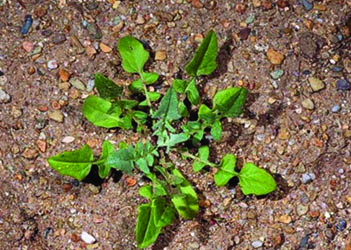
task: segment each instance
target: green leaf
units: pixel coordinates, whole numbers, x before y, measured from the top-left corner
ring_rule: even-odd
[[[105,140],[102,146],[102,151],[99,161],[106,161],[108,156],[113,152],[114,152],[114,146],[109,141]],[[110,166],[105,164],[105,162],[98,164],[99,170],[99,177],[103,179],[107,177],[110,171]]]
[[[185,118],[188,116],[188,110],[186,106],[183,102],[179,102],[178,107],[178,111],[181,116]]]
[[[123,90],[123,86],[118,86],[115,82],[110,79],[99,73],[97,73],[96,75],[95,73],[94,85],[98,92],[101,98],[106,99],[112,99],[117,97],[121,95]]]
[[[121,38],[118,45],[118,49],[122,59],[122,66],[126,72],[131,73],[141,73],[143,70],[144,65],[148,59],[149,55],[149,54],[144,48],[142,44],[136,39],[131,36],[128,36]]]
[[[78,180],[82,180],[87,176],[90,171],[93,161],[93,153],[91,148],[86,144],[80,149],[72,151],[67,151],[62,153],[55,156],[50,157],[48,160],[49,165],[55,170],[61,174],[66,176],[70,176]]]
[[[148,92],[148,95],[151,102],[158,100],[161,96],[162,95],[158,92]],[[147,101],[146,99],[140,103],[139,106],[148,106]]]
[[[217,115],[210,109],[206,106],[207,105],[202,104],[199,109],[198,113],[198,117],[200,121],[202,119],[206,122],[210,124],[213,124],[215,121],[217,117]]]
[[[144,80],[146,85],[151,84],[157,81],[157,80],[159,76],[158,74],[153,72],[149,73],[145,72],[142,72],[141,74]]]
[[[276,189],[276,183],[273,177],[267,172],[265,170],[258,167],[252,163],[245,163],[239,174],[239,184],[242,190],[245,195],[251,194],[260,195],[268,194]]]
[[[221,124],[219,120],[218,120],[214,122],[211,128],[211,134],[215,141],[219,141],[221,140],[221,136],[222,130]]]
[[[174,79],[172,85],[174,89],[177,93],[181,93],[181,94],[185,93],[185,91],[189,83],[185,80],[178,79]]]
[[[147,203],[149,204],[143,204],[138,207],[138,215],[136,229],[136,237],[138,248],[145,248],[152,244],[157,238],[162,228],[156,225],[155,224],[154,212],[151,206],[151,204]]]
[[[150,185],[146,185],[142,187],[139,190],[139,195],[150,200],[151,200],[153,196],[152,193],[152,187]]]
[[[218,46],[217,42],[217,38],[215,32],[211,30],[208,33],[201,43],[194,56],[188,65],[186,65],[185,69],[188,75],[193,76],[208,75],[212,73],[216,69],[217,65],[216,61]]]
[[[173,208],[174,207],[169,206],[169,205],[165,199],[161,197],[158,197],[152,200],[152,208],[154,212],[154,223],[159,227],[164,227],[171,224],[173,221],[175,216],[175,212]]]
[[[131,83],[128,87],[131,92],[136,93],[143,93],[144,89],[143,88],[142,80],[140,78],[136,80]]]
[[[92,123],[97,126],[108,128],[116,127],[120,127],[124,129],[128,129],[130,128],[128,123],[120,117],[122,110],[118,107],[113,108],[115,109],[110,110],[112,104],[108,101],[96,96],[91,95],[84,101],[82,109],[84,116]]]
[[[247,92],[246,88],[233,87],[218,92],[213,99],[214,107],[213,109],[216,110],[220,111],[223,115],[224,116],[233,118],[238,116],[241,115],[246,98]]]
[[[148,114],[144,112],[140,111],[133,111],[133,119],[137,121],[139,123],[144,124],[147,120]]]
[[[179,189],[180,194],[172,196],[172,201],[176,209],[181,217],[185,219],[190,219],[194,217],[195,217],[198,212],[199,207],[198,206],[197,194],[196,193],[189,183],[183,176],[180,172],[180,171],[175,168],[171,169],[172,174],[179,177],[183,179],[183,181],[181,184],[177,185],[178,191]]]
[[[150,173],[150,171],[148,167],[147,161],[145,159],[141,158],[140,158],[134,162],[139,166],[139,168],[142,172],[146,174]]]
[[[114,103],[113,104],[113,105],[117,105],[121,107],[123,109],[130,109],[134,107],[138,104],[138,102],[134,100],[123,99],[118,101]]]
[[[220,167],[217,171],[214,176],[214,180],[217,186],[222,186],[226,185],[231,178],[238,175],[238,173],[234,170],[236,162],[236,158],[234,155],[230,154],[226,154],[221,161],[220,166]]]
[[[209,154],[209,147],[207,146],[203,146],[199,148],[199,153],[198,151],[197,157],[198,157],[203,161],[199,161],[195,160],[193,164],[193,168],[194,172],[198,172],[199,171],[204,167],[206,166],[206,163],[203,162],[204,161],[206,162],[208,160]]]
[[[190,101],[192,105],[198,105],[200,96],[195,84],[195,79],[193,79],[189,84],[186,89],[185,91],[189,100]]]
[[[154,113],[153,118],[163,118],[167,121],[171,121],[179,119],[181,117],[178,112],[178,104],[177,95],[175,91],[172,87],[170,87],[162,99],[159,107],[157,111]]]
[[[112,168],[114,168],[118,170],[120,170],[126,173],[131,173],[134,167],[133,161],[135,160],[135,153],[134,149],[130,146],[130,147],[122,149],[119,149],[119,150],[112,153],[108,156],[105,164]]]

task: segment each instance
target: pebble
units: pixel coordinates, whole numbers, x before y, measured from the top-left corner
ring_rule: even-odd
[[[63,138],[62,141],[64,143],[70,143],[74,141],[75,139],[75,138],[71,136],[67,136]]]
[[[333,106],[331,111],[334,113],[336,113],[340,111],[340,106],[339,105],[335,105]]]
[[[62,68],[60,68],[58,74],[61,81],[66,82],[69,80],[70,74],[69,72]]]
[[[7,81],[7,77],[5,75],[1,75],[0,78],[0,86],[4,86]]]
[[[324,82],[317,78],[313,77],[309,77],[308,80],[313,91],[313,92],[317,92],[325,88],[325,86]]]
[[[253,248],[258,248],[262,247],[263,243],[262,241],[258,240],[254,241],[253,241],[251,245],[252,245]]]
[[[137,16],[137,20],[136,18],[135,22],[140,25],[145,23],[145,21],[144,17],[140,14]]]
[[[300,216],[307,214],[307,213],[309,209],[309,208],[308,206],[304,206],[300,204],[299,204],[296,209],[297,214]]]
[[[309,0],[300,0],[301,5],[302,4],[306,11],[309,11],[313,9],[313,2],[312,2]]]
[[[58,65],[55,59],[48,61],[48,64],[47,65],[49,70],[52,70],[57,68],[58,66]]]
[[[350,83],[343,78],[342,78],[338,80],[336,84],[337,88],[337,90],[344,91],[346,90],[350,90],[351,88]]]
[[[1,89],[0,90],[0,103],[8,103],[11,99],[10,94],[9,96],[6,92]]]
[[[239,36],[241,40],[247,40],[251,32],[251,28],[246,27],[246,28],[241,29],[238,34],[238,36]]]
[[[285,224],[289,224],[292,220],[292,218],[288,215],[281,215],[278,219],[278,221]]]
[[[340,223],[335,224],[335,228],[339,231],[343,231],[347,226],[347,222],[344,220],[342,219],[338,222]]]
[[[64,43],[66,41],[66,37],[65,34],[61,33],[56,33],[52,38],[51,40],[53,44],[58,45]]]
[[[155,56],[155,60],[160,61],[162,61],[166,59],[167,55],[166,56],[166,51],[164,50],[158,50],[157,52],[156,50]]]
[[[25,18],[24,23],[21,29],[21,33],[22,35],[26,35],[29,31],[30,28],[33,22],[32,16],[30,15],[26,15]]]
[[[72,78],[69,82],[71,85],[80,90],[84,91],[85,89],[85,87],[83,83],[77,78]]]
[[[88,80],[86,91],[87,90],[89,92],[91,92],[93,90],[94,86],[94,79],[92,79]]]
[[[102,32],[98,25],[94,23],[92,24],[93,23],[88,23],[87,28],[88,32],[89,30],[90,35],[94,37],[96,39],[101,39],[102,37]]]
[[[284,71],[280,69],[276,69],[278,70],[275,70],[270,73],[271,77],[275,80],[279,79],[284,73]]]
[[[274,49],[269,48],[267,51],[267,57],[271,64],[278,65],[279,65],[283,62],[284,58],[284,55],[283,54],[279,52],[274,50]]]
[[[23,153],[22,156],[27,159],[32,160],[30,159],[35,159],[38,155],[38,151],[36,149],[29,147],[30,148],[26,148]]]
[[[309,238],[309,236],[307,235],[303,237],[300,241],[299,247],[300,246],[302,248],[306,248],[308,244]]]
[[[315,175],[312,173],[305,173],[307,174],[303,174],[302,177],[302,183],[305,184],[306,184],[313,181],[315,179]]]
[[[310,99],[306,99],[302,101],[302,105],[305,109],[312,110],[314,109],[314,104],[312,100]]]
[[[30,41],[27,41],[23,42],[22,46],[25,51],[29,53],[33,50],[34,46],[33,43],[29,42]]]
[[[47,144],[45,140],[38,139],[36,142],[36,145],[41,152],[44,153],[46,152]]]
[[[94,243],[96,240],[93,236],[88,233],[84,231],[83,231],[81,235],[81,238],[85,243],[90,244]]]
[[[57,122],[61,122],[59,123],[63,122],[63,114],[58,110],[54,110],[52,111],[48,111],[48,114],[49,118]]]
[[[103,51],[104,53],[108,53],[112,51],[112,48],[103,43],[100,43],[99,46],[102,52]]]

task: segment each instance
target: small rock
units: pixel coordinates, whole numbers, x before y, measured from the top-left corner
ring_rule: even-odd
[[[270,73],[271,77],[275,80],[279,79],[284,73],[284,71],[280,69],[276,69],[278,70],[275,70]]]
[[[6,92],[1,89],[0,90],[0,103],[8,103],[11,99],[10,94],[9,96]]]
[[[98,25],[95,23],[91,24],[93,23],[88,23],[87,27],[87,31],[88,30],[90,35],[94,37],[96,39],[101,39],[102,37],[102,32]]]
[[[339,112],[340,110],[340,106],[338,105],[334,105],[332,108],[332,112],[335,113]]]
[[[1,75],[0,78],[0,86],[4,86],[7,81],[7,77],[5,75]]]
[[[252,0],[253,5],[256,9],[257,8],[261,6],[261,0]]]
[[[145,23],[145,21],[144,17],[140,14],[137,16],[137,20],[136,18],[135,22],[140,25]]]
[[[345,138],[351,138],[351,130],[345,130],[343,134]]]
[[[158,50],[160,51],[156,51],[155,56],[155,60],[160,61],[162,61],[166,59],[167,55],[166,56],[166,51],[164,50]]]
[[[309,236],[307,235],[303,237],[300,241],[299,246],[304,249],[308,246]]]
[[[85,87],[83,83],[77,78],[72,78],[69,82],[71,85],[80,90],[84,91],[85,89]]]
[[[63,138],[62,141],[64,143],[70,143],[74,141],[75,139],[75,138],[71,136],[67,136]]]
[[[351,88],[350,83],[346,80],[343,78],[341,79],[339,79],[336,84],[337,88],[337,90],[341,91],[350,90]]]
[[[94,243],[96,241],[94,237],[86,232],[84,230],[81,235],[81,238],[85,243],[90,244]]]
[[[288,215],[281,215],[278,219],[278,221],[285,224],[289,224],[292,220],[292,218]]]
[[[94,83],[95,85],[94,79],[92,79],[88,80],[86,91],[87,90],[89,92],[91,92],[94,87]]]
[[[62,68],[60,68],[58,74],[61,81],[66,82],[69,80],[70,74],[69,72]]]
[[[29,75],[33,75],[35,72],[36,71],[35,67],[31,66],[28,68],[28,73]]]
[[[61,33],[56,33],[52,38],[51,40],[53,44],[58,45],[64,43],[66,41],[66,37],[65,34]]]
[[[112,48],[108,46],[103,43],[100,43],[99,46],[102,52],[103,50],[104,53],[108,53],[112,51]]]
[[[36,149],[29,147],[31,148],[26,148],[23,153],[22,156],[27,159],[35,159],[38,155],[38,151]]]
[[[302,101],[302,105],[305,109],[312,110],[314,109],[314,104],[312,100],[310,99],[306,99]]]
[[[317,92],[325,88],[325,84],[320,79],[313,77],[309,77],[308,80],[313,91],[313,92]]]
[[[304,206],[300,204],[298,205],[297,206],[296,211],[299,216],[300,216],[304,215],[308,212],[309,208],[308,206]]]
[[[196,42],[201,43],[203,39],[203,35],[199,33],[195,35],[194,39]]]
[[[300,0],[301,5],[302,4],[306,11],[309,11],[313,9],[313,2],[312,2],[309,0]]]
[[[41,152],[44,153],[46,152],[47,144],[45,140],[40,140],[40,139],[36,141],[36,145]]]
[[[200,0],[192,0],[192,6],[196,8],[202,8],[203,6],[203,5]]]
[[[92,184],[91,183],[88,187],[92,194],[99,194],[100,192],[99,188]]]
[[[33,22],[33,19],[31,15],[26,15],[25,18],[24,23],[22,27],[20,32],[21,32],[22,35],[26,35],[28,33]]]
[[[342,220],[339,221],[339,223],[335,224],[335,228],[339,231],[343,231],[347,226],[347,222],[346,221],[342,219]]]
[[[57,122],[61,122],[59,123],[63,122],[63,114],[58,110],[52,110],[54,111],[49,111],[48,114],[49,118]]]
[[[51,60],[50,60],[47,65],[49,70],[52,70],[57,68],[58,66],[58,65],[55,59]]]
[[[247,40],[251,32],[251,29],[247,27],[242,29],[241,29],[238,34],[238,36],[239,36],[241,40]]]
[[[306,184],[313,181],[315,179],[315,175],[312,173],[305,173],[307,174],[303,174],[302,177],[302,183],[305,184]]]
[[[29,42],[30,41],[27,41],[23,42],[22,46],[25,51],[29,53],[33,50],[34,46],[33,43]]]
[[[284,58],[284,55],[282,53],[278,52],[273,49],[269,48],[267,51],[267,57],[271,64],[278,65],[279,65],[283,62]]]
[[[251,245],[252,245],[253,248],[258,248],[262,247],[263,243],[262,241],[258,240],[254,241],[253,241]]]
[[[95,46],[91,46],[91,45],[87,47],[86,48],[86,52],[89,58],[90,59],[94,59],[96,54],[97,54],[97,52],[95,48],[93,47]]]

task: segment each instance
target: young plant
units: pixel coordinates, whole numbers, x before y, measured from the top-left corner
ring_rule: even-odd
[[[253,194],[258,195],[268,194],[276,189],[276,184],[271,174],[251,163],[245,163],[240,172],[235,172],[236,158],[233,154],[226,154],[217,165],[208,161],[209,153],[209,147],[203,144],[203,137],[208,127],[214,140],[220,141],[222,132],[221,123],[222,118],[229,117],[236,117],[242,114],[247,92],[244,88],[232,87],[219,91],[214,97],[211,108],[201,103],[196,84],[196,79],[202,75],[208,75],[215,70],[218,46],[215,33],[210,31],[200,45],[191,61],[185,68],[190,80],[174,80],[173,85],[166,91],[155,112],[153,102],[160,98],[161,94],[157,92],[149,92],[146,86],[157,81],[158,75],[154,73],[146,73],[143,68],[150,55],[138,40],[130,36],[122,38],[117,46],[122,59],[122,66],[126,72],[137,74],[139,78],[129,85],[129,90],[145,95],[145,99],[141,101],[121,98],[125,93],[123,87],[116,85],[113,81],[98,73],[95,76],[95,87],[99,96],[91,95],[84,101],[82,109],[85,117],[95,125],[107,128],[118,127],[128,131],[133,128],[132,119],[137,125],[137,129],[140,133],[147,120],[153,122],[148,128],[158,140],[154,145],[150,139],[145,143],[139,142],[134,145],[127,145],[121,142],[117,148],[108,141],[103,142],[101,155],[98,159],[94,159],[92,150],[87,144],[78,150],[64,152],[48,159],[49,165],[61,174],[82,180],[88,175],[93,164],[98,166],[100,178],[105,178],[109,176],[111,168],[130,174],[134,171],[138,171],[151,181],[139,189],[139,194],[148,201],[139,206],[136,230],[136,240],[139,248],[144,248],[154,243],[163,227],[171,224],[177,215],[185,219],[193,219],[199,211],[197,194],[181,172],[170,161],[168,155],[171,152],[193,160],[193,168],[195,172],[202,170],[205,166],[216,168],[214,179],[215,184],[220,187],[226,185],[231,178],[238,177],[240,187],[245,195]],[[190,121],[186,120],[188,111],[180,96],[182,94],[189,100],[198,113],[198,121]],[[197,155],[190,154],[186,149],[182,148],[182,143],[191,140],[195,146],[200,145]],[[174,122],[183,123],[181,127],[174,126]]]

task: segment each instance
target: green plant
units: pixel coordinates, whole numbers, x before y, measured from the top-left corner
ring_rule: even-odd
[[[218,48],[216,34],[211,30],[204,39],[190,62],[185,68],[190,80],[175,79],[164,95],[155,111],[153,102],[157,101],[162,95],[157,92],[149,92],[147,86],[156,82],[158,78],[157,73],[144,73],[144,65],[148,59],[149,54],[138,40],[130,36],[122,38],[119,42],[118,49],[122,59],[122,66],[126,72],[137,74],[139,78],[130,84],[129,91],[145,95],[145,100],[138,102],[137,100],[123,99],[123,87],[117,85],[111,80],[98,73],[95,76],[95,86],[100,96],[90,95],[83,103],[83,113],[86,118],[95,125],[107,128],[118,127],[127,130],[133,127],[133,119],[137,125],[137,131],[142,132],[146,129],[151,129],[158,142],[154,144],[149,141],[145,143],[140,142],[133,146],[120,143],[117,150],[109,141],[104,141],[100,157],[95,161],[91,147],[84,145],[81,149],[61,153],[48,159],[50,166],[61,174],[81,180],[87,176],[93,164],[98,166],[100,178],[105,178],[109,175],[111,168],[116,169],[128,174],[134,170],[141,171],[151,182],[140,188],[139,194],[149,202],[139,206],[136,230],[136,239],[139,248],[147,247],[155,241],[162,228],[172,223],[177,214],[184,219],[192,219],[199,211],[197,194],[181,172],[170,161],[167,156],[170,152],[179,154],[185,159],[193,159],[193,171],[200,171],[206,166],[215,168],[214,181],[217,186],[225,186],[232,177],[238,177],[240,186],[244,194],[264,195],[275,190],[276,184],[272,176],[264,170],[251,163],[245,163],[240,172],[235,172],[236,158],[233,154],[226,154],[217,165],[209,161],[209,147],[202,144],[202,139],[208,128],[214,140],[220,141],[222,132],[221,123],[222,118],[231,118],[241,116],[247,93],[246,88],[232,87],[222,90],[215,94],[211,108],[201,102],[195,81],[201,76],[211,74],[216,68],[216,60]],[[194,146],[200,146],[196,155],[190,154],[186,148],[182,147],[184,142],[190,139]],[[189,121],[189,114],[188,109],[197,110],[199,118],[195,121]],[[184,125],[175,127],[174,122],[180,120]],[[183,102],[186,98],[191,102],[191,108]]]

